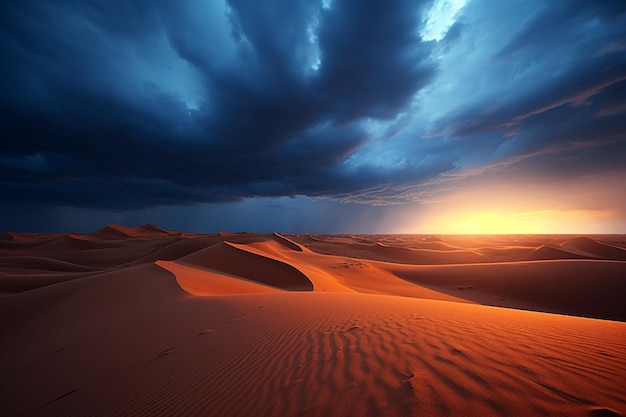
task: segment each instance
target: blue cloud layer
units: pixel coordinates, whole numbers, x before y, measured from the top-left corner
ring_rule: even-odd
[[[5,200],[23,204],[54,204],[121,209],[236,201],[252,197],[307,196],[378,205],[428,199],[440,188],[459,187],[464,178],[505,169],[517,175],[542,175],[542,182],[561,176],[623,171],[626,154],[626,3],[622,1],[527,1],[511,2],[469,1],[441,41],[423,41],[419,34],[432,1],[393,1],[278,1],[231,0],[225,3],[188,1],[9,1],[0,4],[0,90],[0,114],[3,130],[0,152],[0,192]]]

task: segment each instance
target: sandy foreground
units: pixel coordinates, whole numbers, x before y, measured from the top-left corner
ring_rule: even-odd
[[[518,236],[321,235],[237,234],[200,235],[166,231],[152,225],[136,228],[111,225],[91,234],[34,234],[2,233],[0,237],[0,409],[5,416],[426,416],[626,416],[626,236]]]

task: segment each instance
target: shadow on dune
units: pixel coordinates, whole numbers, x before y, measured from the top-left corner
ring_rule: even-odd
[[[224,241],[213,244],[209,247],[195,252],[179,259],[181,263],[197,266],[215,271],[224,273],[279,288],[292,291],[313,291],[313,284],[309,278],[297,269],[290,265],[271,258],[255,254],[238,248],[231,243]]]

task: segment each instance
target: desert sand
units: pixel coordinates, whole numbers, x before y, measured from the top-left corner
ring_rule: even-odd
[[[135,228],[111,225],[91,234],[31,234],[6,232],[0,235],[0,409],[5,416],[520,416],[626,416],[626,235],[558,236],[289,235],[252,233],[204,235],[167,231],[152,225]]]

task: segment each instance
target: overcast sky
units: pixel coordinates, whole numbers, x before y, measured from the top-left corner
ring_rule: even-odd
[[[5,0],[0,3],[0,121],[0,229],[24,231],[92,231],[109,222],[137,225],[153,222],[167,228],[204,232],[245,230],[297,232],[460,232],[505,231],[587,233],[626,233],[626,1],[464,0],[227,0]]]

